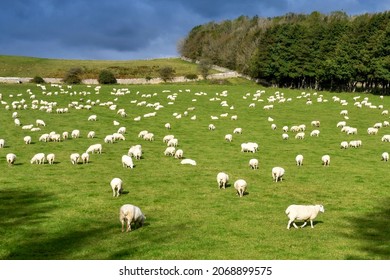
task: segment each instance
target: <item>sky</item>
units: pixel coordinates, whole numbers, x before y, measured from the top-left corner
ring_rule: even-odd
[[[307,14],[316,11],[326,14],[336,11],[343,11],[349,15],[384,12],[390,9],[390,0],[189,0],[31,0],[1,0],[0,15],[0,55],[18,55],[45,58],[107,60],[130,60],[175,57],[179,56],[177,49],[178,42],[186,37],[193,27],[213,21],[218,22],[230,19],[234,19],[242,15],[252,17],[256,15],[260,17],[273,17],[283,15],[290,12]]]

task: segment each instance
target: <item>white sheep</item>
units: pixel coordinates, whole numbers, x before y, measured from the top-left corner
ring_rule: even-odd
[[[224,139],[229,142],[232,142],[232,138],[233,138],[232,134],[226,134]]]
[[[118,127],[117,133],[124,134],[126,133],[126,127],[120,127],[119,129]]]
[[[243,197],[244,193],[245,194],[247,187],[247,183],[246,181],[242,179],[237,179],[239,180],[236,180],[234,184],[234,188],[236,189],[237,195],[239,195],[239,197]]]
[[[46,160],[47,160],[49,164],[54,164],[55,158],[55,154],[53,153],[51,153],[46,156]]]
[[[172,138],[174,139],[170,139],[167,144],[168,147],[177,147],[178,145],[178,139],[176,138]]]
[[[78,163],[80,158],[80,154],[76,153],[72,153],[70,156],[71,163],[74,165]]]
[[[123,155],[122,158],[122,166],[128,168],[132,168],[130,169],[134,168],[134,166],[133,161],[131,157],[127,155]]]
[[[164,143],[168,143],[170,141],[168,140],[174,139],[174,135],[165,135],[163,139],[163,140]]]
[[[4,148],[5,144],[5,140],[4,139],[0,139],[0,148]]]
[[[305,135],[305,133],[303,132],[298,132],[295,137],[295,139],[304,139]]]
[[[91,115],[88,117],[88,121],[97,121],[97,115]]]
[[[110,183],[110,185],[112,189],[113,193],[113,197],[119,197],[122,192],[123,188],[123,181],[119,178],[113,178]]]
[[[164,152],[164,155],[169,156],[174,156],[176,151],[175,147],[167,147]]]
[[[247,143],[242,143],[241,146],[241,152],[250,152],[255,153],[258,147],[256,143],[253,143],[249,142]]]
[[[104,139],[104,142],[107,143],[111,143],[111,145],[114,141],[114,137],[111,133],[110,135],[106,135]]]
[[[283,133],[282,136],[283,141],[284,140],[288,140],[289,139],[289,135],[287,133]]]
[[[182,149],[178,149],[175,153],[174,157],[177,159],[182,159],[183,157],[184,152],[183,151]]]
[[[382,155],[382,161],[386,161],[386,163],[389,159],[389,153],[387,152],[383,152]]]
[[[228,174],[227,174],[223,172],[219,172],[217,175],[217,182],[220,189],[222,188],[225,189],[227,184],[229,180],[229,178]]]
[[[315,136],[318,137],[320,133],[320,131],[318,130],[313,130],[310,134],[311,137]]]
[[[71,137],[74,138],[79,138],[80,136],[80,131],[76,129],[77,130],[73,130],[71,133]]]
[[[139,138],[144,138],[144,136],[148,133],[150,133],[146,130],[143,130],[139,132],[138,137]]]
[[[8,153],[6,156],[6,160],[9,165],[13,165],[15,163],[16,159],[16,155],[12,153]]]
[[[164,126],[165,128],[169,130],[170,128],[171,130],[171,124],[170,123],[166,123]]]
[[[115,133],[112,134],[112,135],[114,139],[114,141],[120,140],[125,141],[125,138],[123,134],[115,132]]]
[[[234,134],[242,134],[242,128],[235,128],[233,131]]]
[[[329,166],[330,164],[330,156],[328,155],[324,155],[323,157],[322,155],[321,161],[322,159],[322,164],[325,166]]]
[[[272,130],[276,130],[277,127],[276,124],[272,123],[274,124],[271,124],[271,128]]]
[[[23,139],[25,144],[31,144],[32,139],[31,136],[25,136]]]
[[[321,126],[320,125],[320,121],[316,120],[315,120],[311,122],[311,125],[317,127]]]
[[[342,141],[340,145],[340,148],[343,149],[347,149],[349,147],[349,143],[346,141]]]
[[[83,164],[85,164],[89,163],[89,157],[90,159],[89,153],[85,152],[83,154],[82,152],[81,159]]]
[[[384,135],[383,136],[381,139],[382,142],[390,142],[390,135],[388,134]]]
[[[304,160],[303,155],[299,154],[300,155],[297,155],[295,159],[296,161],[296,165],[298,166],[302,166],[303,164],[303,158]]]
[[[214,124],[209,124],[208,129],[211,130],[215,130],[216,128]]]
[[[36,122],[36,126],[46,126],[45,122],[43,120],[39,119],[37,119]]]
[[[86,151],[86,153],[92,153],[92,154],[96,152],[100,154],[102,153],[102,145],[100,144],[92,144],[94,145],[90,145]]]
[[[145,215],[144,215],[139,207],[129,204],[125,204],[120,207],[120,211],[119,218],[122,225],[122,232],[124,232],[124,227],[125,223],[127,224],[126,228],[126,232],[131,231],[131,224],[134,223],[136,227],[138,225],[137,224],[142,227],[146,219]]]
[[[313,220],[317,217],[318,213],[320,212],[324,213],[325,209],[322,205],[289,205],[285,211],[285,212],[289,219],[287,226],[287,229],[289,229],[291,224],[292,223],[295,228],[298,228],[294,221],[297,220],[303,220],[304,222],[302,226],[300,227],[302,228],[306,225],[308,220],[310,220],[311,226],[311,228],[314,228],[313,224]]]
[[[87,135],[87,138],[94,138],[95,136],[95,132],[93,131],[89,131]]]
[[[140,160],[142,156],[142,146],[138,144],[139,145],[131,146],[129,149],[128,154],[131,158],[133,156],[135,159]]]
[[[154,141],[154,134],[149,132],[150,133],[145,134],[143,138],[144,140],[149,141]]]
[[[258,159],[250,159],[249,161],[249,165],[251,168],[252,169],[258,169],[259,163]]]
[[[271,173],[272,173],[272,177],[275,182],[282,181],[283,179],[284,174],[285,172],[284,168],[280,167],[273,167]]]
[[[43,153],[38,153],[36,154],[35,154],[31,160],[30,159],[31,164],[44,164],[45,158],[45,154]]]
[[[191,165],[196,166],[197,164],[195,160],[189,159],[183,159],[181,162],[181,164],[186,165]]]

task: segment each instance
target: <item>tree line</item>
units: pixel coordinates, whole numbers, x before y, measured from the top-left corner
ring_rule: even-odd
[[[348,16],[345,12],[336,11],[329,14],[322,14],[316,11],[309,14],[299,14],[289,13],[280,17],[266,18],[241,16],[232,20],[226,20],[218,23],[212,22],[194,27],[189,33],[178,45],[179,54],[194,60],[209,59],[214,64],[229,68],[249,76],[261,83],[270,86],[337,91],[357,91],[390,93],[390,12],[386,12],[353,16]]]

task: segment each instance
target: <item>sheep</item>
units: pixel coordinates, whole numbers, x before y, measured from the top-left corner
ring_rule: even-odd
[[[96,152],[100,154],[102,153],[102,145],[100,144],[92,144],[94,145],[90,145],[86,151],[86,153],[92,153],[92,154]]]
[[[316,120],[314,121],[312,121],[311,124],[312,126],[319,127],[320,125],[320,121]]]
[[[232,142],[232,137],[233,139],[232,134],[226,134],[224,139],[229,142]]]
[[[291,222],[295,228],[298,228],[294,221],[297,220],[303,220],[304,222],[302,226],[300,227],[302,228],[306,225],[308,220],[310,220],[311,228],[314,228],[313,224],[313,220],[317,217],[318,213],[320,212],[324,213],[325,211],[323,205],[289,205],[285,211],[285,214],[288,216],[289,220],[287,225],[287,229],[290,229]]]
[[[174,156],[176,151],[175,147],[167,147],[164,152],[164,155],[167,156]]]
[[[72,153],[70,156],[71,163],[74,165],[78,163],[80,158],[80,155],[77,153]]]
[[[327,166],[331,165],[330,164],[330,156],[328,155],[324,155],[324,157],[323,155],[321,159],[322,161],[322,165]]]
[[[5,144],[5,140],[4,139],[0,139],[0,148],[4,148]]]
[[[386,163],[389,159],[389,153],[387,152],[383,152],[382,155],[382,161],[386,161]]]
[[[21,126],[21,124],[20,120],[16,118],[15,120],[14,118],[14,122],[15,126]]]
[[[44,164],[45,158],[45,154],[43,153],[38,153],[36,154],[35,154],[31,160],[30,159],[31,164]]]
[[[140,131],[138,135],[138,138],[144,138],[145,135],[149,133],[147,130],[142,130],[144,131]]]
[[[388,134],[384,135],[383,136],[381,139],[382,142],[390,142],[390,135]]]
[[[177,159],[182,159],[183,157],[183,153],[184,153],[182,149],[178,149],[175,153],[174,157]]]
[[[97,121],[97,115],[91,115],[88,117],[88,121]]]
[[[271,124],[271,128],[272,130],[276,130],[277,127],[276,124]]]
[[[130,169],[134,168],[134,165],[131,157],[127,155],[123,155],[122,158],[122,166],[126,168],[132,168]]]
[[[305,133],[303,132],[298,132],[295,137],[295,139],[304,139]]]
[[[177,147],[178,145],[178,139],[176,138],[172,138],[174,139],[169,140],[167,144],[168,147]]]
[[[227,174],[223,172],[219,172],[217,175],[217,182],[220,189],[222,188],[225,189],[229,180],[229,178],[228,174]]]
[[[163,126],[167,129],[170,130],[171,128],[171,124],[169,123],[167,123]]]
[[[47,133],[42,134],[39,138],[39,141],[44,142],[48,142],[50,138],[50,135]]]
[[[337,128],[343,127],[346,126],[346,122],[345,121],[341,121],[337,123]]]
[[[46,156],[46,160],[47,160],[49,164],[54,164],[55,158],[55,154],[53,153],[51,153]]]
[[[215,130],[215,128],[216,128],[214,124],[209,124],[208,129],[211,130]]]
[[[114,136],[110,134],[111,135],[106,135],[104,139],[104,142],[107,143],[111,143],[111,145],[114,141]]]
[[[376,135],[378,132],[378,128],[370,127],[367,129],[367,133],[370,135]]]
[[[284,140],[288,140],[289,139],[289,135],[287,133],[283,133],[282,136],[283,141]]]
[[[113,193],[113,197],[119,197],[122,192],[123,189],[122,184],[123,186],[123,181],[119,178],[113,178],[110,183],[110,185],[112,189]]]
[[[89,163],[89,157],[90,159],[89,153],[85,152],[81,155],[81,157],[82,163],[85,164]]]
[[[256,159],[250,159],[249,161],[249,165],[251,168],[252,169],[258,169],[259,163],[260,162]]]
[[[234,182],[234,187],[236,190],[238,196],[239,194],[239,197],[243,197],[244,193],[245,194],[247,187],[247,183],[246,181],[242,179],[239,179]]]
[[[272,173],[272,177],[275,182],[282,181],[283,179],[284,174],[285,172],[284,168],[280,167],[273,167],[271,173]]]
[[[13,165],[15,163],[16,159],[16,155],[12,153],[8,153],[6,156],[6,160],[9,165]]]
[[[87,138],[94,138],[95,136],[95,132],[93,131],[89,131],[87,135]]]
[[[288,126],[283,126],[282,128],[283,132],[286,132],[284,133],[288,132],[289,128]]]
[[[174,135],[165,135],[163,139],[164,144],[165,143],[166,143],[170,142],[168,141],[174,138]]]
[[[142,156],[142,146],[140,145],[130,146],[128,153],[128,156],[133,156],[135,159],[140,160]]]
[[[310,134],[311,137],[315,136],[318,137],[320,133],[320,131],[318,130],[313,130]]]
[[[347,149],[349,147],[349,143],[346,141],[342,141],[340,145],[340,148],[343,149]]]
[[[189,159],[183,159],[181,162],[181,164],[186,165],[191,165],[196,166],[197,164],[195,160]]]
[[[73,130],[71,133],[71,137],[74,138],[79,138],[80,136],[80,131],[76,129],[77,130]]]
[[[241,146],[241,152],[250,152],[255,153],[257,149],[257,147],[255,143],[242,143]]]
[[[150,133],[145,134],[143,138],[144,140],[149,141],[154,141],[154,134],[149,132]]]
[[[126,127],[120,127],[117,131],[117,133],[124,134],[126,133]]]
[[[234,134],[242,134],[242,128],[235,128],[233,131]]]
[[[127,222],[126,231],[127,232],[131,231],[131,225],[133,222],[136,227],[138,223],[138,226],[142,227],[146,219],[145,215],[144,215],[139,207],[129,204],[125,204],[120,207],[120,211],[119,218],[122,225],[122,232],[124,232],[124,226]]]
[[[297,155],[295,159],[296,161],[296,165],[298,166],[302,166],[303,164],[303,158],[304,160],[303,155],[299,154],[300,155]]]
[[[66,131],[62,133],[62,138],[65,140],[69,138],[69,133]]]

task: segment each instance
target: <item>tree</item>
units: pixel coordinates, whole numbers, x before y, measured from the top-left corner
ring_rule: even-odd
[[[98,82],[101,84],[116,84],[117,82],[117,81],[114,75],[111,71],[107,70],[102,70],[99,74]]]
[[[82,69],[78,67],[73,67],[75,68],[71,68],[67,71],[63,80],[64,83],[71,84],[80,84],[82,81],[81,76],[83,72],[83,70]]]
[[[207,79],[207,75],[208,76],[210,71],[212,67],[212,63],[210,59],[204,58],[202,58],[199,62],[198,67],[199,71],[204,79]]]

